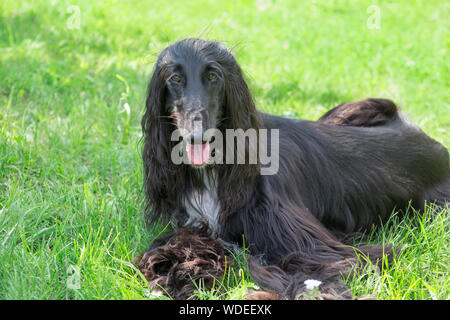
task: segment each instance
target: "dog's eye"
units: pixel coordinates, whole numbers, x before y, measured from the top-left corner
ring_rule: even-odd
[[[173,75],[170,79],[170,80],[178,83],[181,82],[181,78],[179,76],[175,75]]]
[[[207,77],[208,80],[211,81],[215,80],[217,78],[216,74],[212,73],[209,73]]]

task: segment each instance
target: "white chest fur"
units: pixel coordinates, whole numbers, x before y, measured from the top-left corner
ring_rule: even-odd
[[[184,202],[186,211],[188,215],[188,219],[186,224],[198,225],[205,222],[208,224],[212,232],[217,235],[220,231],[218,217],[220,206],[217,194],[217,180],[215,176],[209,176],[205,174],[204,179],[205,188],[201,190],[192,190],[190,194],[188,194]]]

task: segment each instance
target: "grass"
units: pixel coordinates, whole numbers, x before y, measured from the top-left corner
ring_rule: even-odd
[[[130,261],[145,249],[163,227],[155,225],[146,230],[142,211],[143,195],[141,191],[140,131],[139,122],[142,115],[146,86],[158,52],[174,41],[194,36],[220,40],[232,47],[247,77],[259,109],[270,113],[314,119],[338,103],[372,96],[391,98],[431,136],[445,145],[450,147],[449,34],[449,3],[444,1],[315,1],[308,2],[288,1],[276,5],[270,1],[94,1],[21,1],[5,0],[0,2],[0,299],[148,299],[151,295]],[[346,280],[356,295],[372,294],[381,299],[448,299],[450,294],[449,271],[449,212],[445,211],[431,219],[430,214],[412,216],[418,223],[395,219],[371,236],[374,243],[389,242],[405,248],[394,265],[378,274],[368,271]],[[200,291],[199,298],[242,298],[246,288],[255,286],[241,264],[224,278],[225,294]],[[366,24],[371,14],[367,9],[371,4],[380,7],[380,29],[369,29]],[[79,269],[80,282],[75,281]]]
[[[370,243],[393,243],[403,248],[391,265],[384,264],[382,269],[377,272],[373,272],[373,267],[369,266],[363,271],[350,276],[346,279],[346,283],[351,287],[354,294],[358,296],[372,296],[385,299],[450,299],[449,290],[450,286],[449,271],[450,261],[449,252],[450,248],[448,238],[450,231],[450,223],[448,211],[434,211],[433,208],[428,207],[424,214],[411,211],[411,217],[400,219],[396,214],[379,230],[372,230]]]

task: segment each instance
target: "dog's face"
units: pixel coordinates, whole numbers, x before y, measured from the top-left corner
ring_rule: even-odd
[[[195,63],[189,63],[183,59],[169,65],[166,81],[167,90],[166,103],[167,110],[174,119],[184,138],[189,142],[198,144],[203,142],[203,132],[209,129],[216,127],[220,110],[223,105],[224,91],[224,76],[219,65],[215,62],[199,61]]]
[[[159,59],[164,63],[166,92],[165,103],[166,112],[175,124],[186,143],[186,151],[191,164],[197,166],[202,166],[208,163],[210,152],[209,144],[211,137],[204,134],[208,129],[216,129],[221,116],[225,98],[225,76],[220,65],[209,57],[201,53],[201,51],[186,50],[179,52],[169,51]]]
[[[177,42],[163,50],[159,56],[150,82],[146,102],[146,112],[142,120],[142,127],[146,137],[147,156],[152,156],[162,162],[167,161],[167,155],[171,156],[171,161],[175,163],[172,157],[178,151],[174,148],[168,150],[166,146],[175,146],[179,149],[178,137],[183,137],[183,161],[186,154],[190,164],[199,167],[210,164],[221,164],[227,146],[222,143],[221,135],[228,129],[241,130],[260,128],[261,120],[257,112],[249,90],[236,59],[229,49],[223,43],[192,38]],[[162,146],[161,150],[157,149],[159,142]]]

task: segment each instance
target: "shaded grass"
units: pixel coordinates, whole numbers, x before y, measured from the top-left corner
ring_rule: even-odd
[[[329,108],[339,103],[371,96],[392,98],[430,135],[448,147],[450,143],[449,72],[448,50],[449,4],[441,1],[411,2],[375,2],[381,9],[381,30],[371,30],[366,27],[368,1],[319,1],[302,3],[287,1],[282,5],[267,1],[222,2],[195,1],[107,2],[75,1],[40,1],[20,2],[8,0],[0,2],[0,299],[147,299],[151,295],[129,262],[144,251],[163,226],[155,225],[146,230],[142,210],[142,170],[140,156],[140,122],[147,83],[157,53],[171,42],[187,37],[200,36],[223,41],[233,49],[246,75],[259,109],[275,114],[316,119]],[[378,275],[369,273],[348,281],[356,294],[374,294],[383,299],[447,299],[449,294],[448,259],[448,210],[434,218],[414,216],[422,222],[418,224],[393,219],[389,226],[373,234],[373,242],[392,242],[405,248],[396,265]],[[239,257],[238,264],[222,281],[226,293],[199,292],[199,298],[242,298],[246,288],[253,285]],[[80,28],[70,29],[67,23],[71,15],[67,10],[72,4],[80,8]],[[68,285],[73,265],[80,270],[80,289],[70,289]]]
[[[381,269],[375,272],[373,266],[369,266],[361,272],[357,272],[346,279],[347,284],[353,289],[353,293],[359,296],[369,295],[380,298],[388,296],[393,299],[448,299],[450,293],[448,276],[450,263],[448,235],[450,231],[450,227],[448,211],[433,207],[428,207],[424,213],[420,213],[413,210],[405,217],[401,218],[397,215],[393,215],[380,229],[373,229],[369,237],[369,241],[378,244],[392,244],[402,249],[390,265],[385,260]]]

